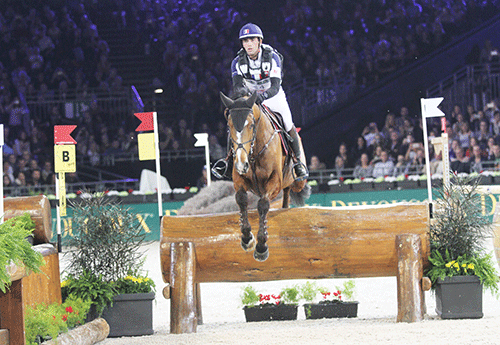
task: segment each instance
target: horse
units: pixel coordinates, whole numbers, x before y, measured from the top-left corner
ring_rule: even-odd
[[[263,110],[262,105],[255,104],[257,94],[240,97],[234,100],[220,92],[221,99],[226,108],[225,113],[229,130],[229,140],[233,155],[233,167],[232,174],[233,184],[236,192],[235,198],[240,210],[241,247],[246,251],[254,250],[254,259],[258,261],[265,261],[269,255],[269,251],[267,243],[268,237],[267,215],[270,207],[270,202],[277,197],[279,193],[283,191],[282,208],[288,208],[290,197],[294,205],[303,206],[310,193],[310,187],[305,180],[296,182],[292,172],[293,162],[290,156],[285,153],[279,136],[287,133],[282,129],[275,128],[270,118]],[[252,192],[259,198],[257,207],[259,218],[259,227],[256,244],[248,219],[248,191]],[[306,164],[304,151],[301,144],[301,158],[302,164]]]

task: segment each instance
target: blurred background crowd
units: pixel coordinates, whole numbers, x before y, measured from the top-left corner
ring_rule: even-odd
[[[158,101],[174,110],[166,114],[159,114],[160,147],[167,152],[193,148],[195,132],[209,132],[212,161],[225,156],[227,133],[218,91],[231,94],[230,63],[241,46],[237,38],[239,27],[251,20],[264,30],[264,42],[271,45],[284,55],[284,91],[305,79],[314,79],[321,83],[350,83],[359,93],[385,77],[403,68],[499,13],[498,1],[406,0],[365,0],[359,1],[289,0],[241,2],[229,0],[203,1],[118,0],[102,2],[90,0],[32,2],[17,0],[5,2],[0,11],[0,115],[4,128],[4,185],[38,185],[53,182],[53,125],[78,124],[75,134],[78,155],[91,165],[98,166],[104,156],[137,152],[135,132],[138,123],[131,114],[121,114],[122,109],[104,109],[96,94],[121,95],[132,83],[112,60],[114,43],[103,35],[111,28],[126,31],[128,44],[119,53],[143,57],[153,76],[148,82],[151,88],[162,88],[164,92],[147,107],[154,107]],[[419,115],[404,107],[380,116],[386,121],[367,123],[362,133],[348,133],[336,156],[319,158],[319,152],[305,152],[311,159],[311,170],[333,168],[335,176],[375,177],[414,173],[422,168],[423,150],[422,126]],[[447,117],[452,166],[461,171],[480,171],[492,165],[500,155],[500,113],[495,99],[484,109],[456,107]],[[48,103],[42,112],[30,105],[71,98],[91,100],[78,116],[69,117],[63,103]],[[480,47],[472,47],[467,63],[486,63],[496,59],[495,48],[487,41]],[[429,130],[429,136],[440,136],[440,123],[434,123]],[[439,155],[432,154],[435,170],[439,172]],[[356,145],[348,141],[351,137],[358,137]]]

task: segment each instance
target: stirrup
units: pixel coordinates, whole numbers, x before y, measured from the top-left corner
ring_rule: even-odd
[[[302,181],[308,178],[309,176],[308,170],[306,166],[300,161],[299,161],[293,165],[292,168],[292,173],[295,181]],[[296,171],[296,170],[298,167],[302,167],[303,169],[303,175],[298,175]]]
[[[211,170],[212,174],[218,179],[223,179],[226,175],[228,167],[228,164],[226,160],[222,158],[215,162]]]

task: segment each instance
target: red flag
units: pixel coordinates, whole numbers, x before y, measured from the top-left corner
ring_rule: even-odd
[[[153,112],[147,112],[145,113],[134,113],[135,116],[139,118],[142,122],[141,123],[136,129],[136,131],[149,131],[154,130]]]
[[[78,144],[70,134],[77,126],[75,125],[58,125],[54,126],[54,144],[58,145],[65,144]]]

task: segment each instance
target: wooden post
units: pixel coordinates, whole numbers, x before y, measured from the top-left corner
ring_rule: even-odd
[[[9,337],[9,330],[7,329],[0,329],[0,345],[8,345],[10,344]]]
[[[201,298],[200,283],[196,283],[196,302],[197,320],[197,324],[199,325],[203,325],[202,309],[201,304]]]
[[[9,329],[10,344],[21,345],[26,344],[24,329],[25,327],[23,297],[22,279],[13,281],[7,293],[0,292],[0,328]]]
[[[196,267],[195,250],[193,242],[175,242],[170,245],[171,254],[170,277],[171,293],[170,297],[171,301],[170,326],[170,332],[174,334],[189,333],[196,333],[197,327],[196,285],[195,280]]]
[[[47,305],[54,303],[62,303],[61,292],[59,258],[57,250],[52,244],[48,243],[46,244],[41,244],[31,247],[36,251],[42,254],[45,264],[40,268],[42,272],[40,273],[32,273],[23,278],[23,303],[25,307],[30,306],[34,307],[36,304],[43,303]]]
[[[398,262],[397,279],[398,309],[397,322],[415,322],[423,320],[425,311],[425,304],[424,295],[421,284],[423,275],[422,246],[421,240],[419,236],[414,234],[402,234],[396,236],[396,247]]]

